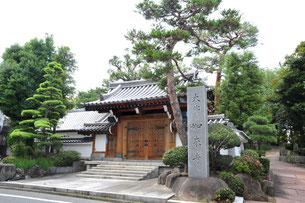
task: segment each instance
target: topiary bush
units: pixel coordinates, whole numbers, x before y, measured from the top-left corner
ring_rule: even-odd
[[[263,167],[263,172],[264,174],[268,174],[270,169],[270,160],[267,158],[263,158],[261,157],[257,160],[259,160]]]
[[[239,157],[235,157],[232,165],[232,169],[231,169],[233,173],[244,173],[248,174],[253,177],[257,179],[260,179],[260,176],[263,175],[263,167],[259,160],[250,156],[244,156],[246,155]]]
[[[234,191],[233,191],[229,188],[222,188],[218,190],[217,190],[214,195],[214,200],[218,202],[222,202],[224,201],[229,203],[234,201],[235,199],[235,195]]]
[[[226,182],[229,187],[234,191],[237,196],[243,196],[243,194],[245,186],[241,178],[237,176],[236,177],[233,173],[227,172],[222,172],[221,174],[220,172],[219,178]]]
[[[168,165],[172,167],[186,166],[188,162],[188,150],[187,146],[179,146],[171,149],[164,153],[163,158],[162,160],[165,165]]]
[[[216,168],[222,170],[224,170],[229,169],[231,164],[233,160],[233,157],[230,155],[221,155],[217,156],[217,157],[215,161],[216,163]]]
[[[80,153],[76,151],[70,150],[66,151],[63,151],[59,153],[52,156],[52,158],[54,162],[54,166],[59,167],[61,167],[72,166],[74,161],[79,161],[80,159]]]
[[[255,158],[259,158],[259,154],[254,150],[248,149],[241,152],[242,157],[243,156],[250,156]]]
[[[240,146],[240,140],[238,136],[236,134],[230,127],[220,124],[213,124],[208,126],[209,146],[209,154],[211,161],[210,167],[212,171],[216,172],[217,166],[216,161],[218,156],[220,156],[220,150],[223,149],[227,149],[235,147]]]

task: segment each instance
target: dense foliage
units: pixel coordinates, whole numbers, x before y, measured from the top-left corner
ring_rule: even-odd
[[[222,202],[225,201],[227,203],[233,202],[235,199],[235,194],[233,190],[229,188],[222,188],[218,190],[217,190],[214,195],[214,200],[218,202]]]
[[[65,135],[55,134],[55,130],[59,119],[65,115],[66,107],[63,102],[63,97],[61,88],[63,81],[64,76],[65,78],[65,73],[59,64],[55,62],[50,62],[44,70],[46,74],[44,75],[45,81],[41,83],[35,94],[26,100],[37,105],[39,107],[36,109],[28,109],[22,111],[22,115],[25,119],[19,122],[19,125],[10,133],[10,137],[16,141],[15,145],[22,143],[26,144],[26,146],[30,146],[34,151],[33,144],[34,138],[38,139],[37,140],[37,146],[45,148],[46,155],[50,152],[50,148],[53,144],[57,145],[56,139],[57,139]]]
[[[243,151],[242,151],[241,155],[244,156],[250,156],[257,159],[259,158],[259,154],[254,150],[248,149]]]
[[[74,161],[79,161],[80,159],[80,153],[76,151],[70,150],[66,151],[63,151],[58,153],[51,157],[54,162],[54,166],[59,167],[61,167],[72,166]]]
[[[219,174],[219,178],[226,182],[229,187],[229,188],[233,190],[237,196],[243,196],[243,191],[244,193],[245,186],[241,178],[237,176],[232,173],[228,172],[222,172]]]
[[[25,171],[27,171],[36,165],[40,166],[42,169],[47,170],[48,170],[48,168],[54,165],[54,160],[53,162],[52,158],[38,157],[34,159],[32,159],[24,157],[23,158],[19,157],[13,157],[9,156],[3,159],[3,163],[8,164],[13,164],[17,167],[15,168],[20,168],[24,170]]]
[[[182,166],[186,166],[188,163],[188,150],[187,146],[179,146],[171,149],[164,153],[163,158],[162,160],[165,165],[168,165],[172,167]]]
[[[253,116],[256,111],[260,110],[263,102],[263,97],[262,93],[263,87],[263,75],[258,67],[256,59],[252,53],[246,52],[240,55],[235,53],[231,53],[226,59],[224,74],[225,72],[225,78],[221,85],[220,111],[225,114],[228,119],[230,119],[238,129],[242,129],[243,123],[247,121],[248,117]]]
[[[252,142],[256,143],[258,146],[258,150],[261,150],[261,146],[264,142],[265,144],[269,142],[271,143],[275,143],[277,142],[276,131],[275,126],[272,124],[268,124],[268,122],[267,118],[260,116],[252,116],[248,118],[248,119],[243,125],[243,127],[248,136],[250,137]]]
[[[55,61],[61,64],[63,68],[67,73],[63,79],[63,83],[60,88],[62,91],[64,104],[70,108],[72,108],[72,104],[69,99],[75,90],[71,85],[73,84],[72,74],[76,69],[76,63],[73,55],[68,47],[55,47],[54,44],[53,37],[48,35],[43,40],[35,39],[31,40],[22,46],[17,44],[13,45],[7,49],[2,56],[3,61],[0,65],[0,110],[11,119],[13,125],[17,124],[22,119],[21,115],[21,111],[25,109],[35,108],[37,107],[27,100],[25,100],[33,95],[35,91],[44,80],[43,76],[45,73],[43,69],[47,66],[48,63]]]
[[[259,179],[262,174],[263,176],[263,167],[261,163],[260,163],[258,159],[250,156],[242,156],[238,157],[235,157],[232,166],[232,171],[235,173],[244,173],[248,174],[253,177]]]
[[[212,160],[210,157],[210,163],[213,162],[217,162],[215,163],[216,165],[216,169],[219,170],[228,170],[230,167],[233,160],[233,156],[229,155],[218,155],[215,160]]]
[[[276,103],[274,110],[274,119],[278,122],[280,130],[289,130],[290,134],[290,143],[298,143],[300,147],[305,147],[305,87],[304,83],[305,79],[305,42],[301,42],[297,47],[294,53],[286,58],[285,67],[282,68],[278,79],[274,85],[275,90],[275,94],[271,101]]]
[[[99,98],[100,100],[100,94],[106,93],[106,89],[96,87],[98,88],[87,90],[89,91],[82,91],[78,92],[78,95],[76,99],[76,103],[75,104],[77,108],[83,108],[82,103],[85,103],[98,100]]]
[[[263,172],[264,174],[268,174],[270,169],[270,160],[267,158],[260,157],[259,159],[258,157],[258,159],[262,165],[263,167]]]
[[[220,154],[220,150],[223,149],[227,149],[232,148],[238,146],[240,146],[240,140],[239,138],[232,129],[224,125],[220,124],[213,124],[208,126],[209,142],[209,146],[210,150],[209,151],[211,159],[211,169],[215,171],[216,169],[216,162],[218,156],[219,158]]]

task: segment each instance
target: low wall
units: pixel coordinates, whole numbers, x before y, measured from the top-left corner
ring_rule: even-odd
[[[83,161],[75,161],[74,163],[73,161],[73,166],[67,167],[50,167],[48,171],[48,172],[50,175],[66,173],[70,173],[82,171],[86,170],[85,162]]]
[[[295,164],[305,164],[305,156],[280,156],[279,160],[282,161]]]
[[[0,181],[5,181],[11,179],[15,176],[16,172],[16,166],[12,164],[0,164]]]

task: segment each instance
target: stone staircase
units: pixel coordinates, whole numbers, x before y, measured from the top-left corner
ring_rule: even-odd
[[[138,181],[146,179],[154,178],[158,177],[158,172],[159,166],[164,165],[160,162],[143,162],[137,161],[139,162],[131,161],[99,161],[97,166],[88,169],[77,175],[78,177],[93,178],[110,179],[131,180]]]

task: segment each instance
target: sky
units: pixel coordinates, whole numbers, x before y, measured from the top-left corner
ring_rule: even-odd
[[[74,75],[76,82],[76,89],[79,91],[85,91],[96,87],[101,86],[103,79],[108,77],[107,70],[111,67],[108,62],[114,55],[121,56],[125,53],[124,49],[132,46],[124,37],[128,30],[133,29],[149,30],[149,23],[143,19],[141,15],[135,12],[135,4],[142,1],[138,0],[113,0],[109,1],[103,0],[0,0],[0,55],[10,46],[17,43],[21,45],[34,38],[44,39],[46,33],[53,35],[56,46],[68,46],[75,55],[78,68]],[[305,14],[304,10],[305,6],[305,0],[255,0],[223,0],[221,8],[233,8],[239,10],[243,15],[243,20],[249,22],[258,27],[259,31],[259,40],[258,45],[250,50],[254,52],[257,57],[261,68],[274,68],[279,67],[279,63],[284,61],[284,56],[292,54],[298,44],[305,39],[305,29],[304,24]]]

